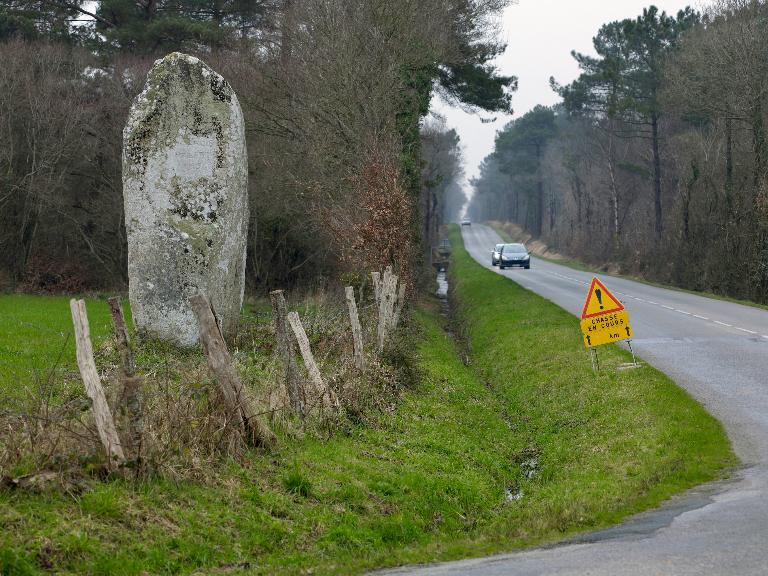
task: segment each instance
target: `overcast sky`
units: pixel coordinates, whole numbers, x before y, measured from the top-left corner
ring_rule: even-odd
[[[497,64],[502,73],[519,77],[519,89],[513,96],[514,116],[497,115],[485,113],[470,115],[437,101],[433,102],[433,109],[446,117],[448,125],[457,129],[463,145],[467,177],[475,176],[481,160],[492,152],[495,134],[510,120],[524,114],[538,104],[551,105],[560,99],[549,88],[549,79],[552,75],[561,83],[569,83],[578,76],[578,68],[570,54],[571,50],[593,53],[592,40],[603,23],[640,15],[643,8],[653,4],[651,0],[520,0],[517,4],[509,7],[503,17],[503,35],[508,46],[505,54],[498,59]],[[674,13],[688,5],[698,6],[698,0],[658,0],[655,5],[669,13]],[[483,124],[481,118],[487,119],[499,116],[495,123]]]

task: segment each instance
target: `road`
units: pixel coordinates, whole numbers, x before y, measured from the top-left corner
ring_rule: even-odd
[[[744,466],[730,480],[701,487],[674,498],[659,509],[636,516],[614,528],[590,534],[559,545],[481,559],[390,571],[386,574],[495,576],[570,575],[610,576],[633,575],[768,575],[768,311],[617,278],[602,277],[608,288],[620,298],[630,313],[635,334],[633,349],[645,361],[664,372],[686,389],[723,423]],[[531,269],[494,270],[579,316],[592,275],[533,257]],[[463,228],[465,245],[474,258],[490,269],[490,249],[501,240],[493,230],[481,224]]]

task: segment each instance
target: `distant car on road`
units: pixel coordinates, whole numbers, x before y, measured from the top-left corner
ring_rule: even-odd
[[[502,270],[509,267],[519,266],[525,269],[530,269],[530,255],[524,245],[520,243],[516,243],[512,244],[503,244],[500,253],[499,268]]]
[[[502,247],[505,245],[503,244],[496,244],[494,249],[492,253],[492,266],[498,266],[499,264]]]
[[[468,218],[463,218],[461,222],[461,226],[471,226],[471,220]]]

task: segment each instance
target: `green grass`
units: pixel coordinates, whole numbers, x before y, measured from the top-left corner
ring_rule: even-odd
[[[506,278],[484,269],[465,252],[459,231],[454,227],[451,232],[451,243],[455,247],[452,279],[464,331],[473,361],[483,379],[499,393],[511,421],[531,453],[539,455],[540,472],[532,482],[526,483],[526,526],[537,526],[545,538],[580,527],[596,527],[617,521],[628,513],[655,506],[673,493],[720,476],[736,460],[722,426],[680,388],[661,373],[649,367],[619,372],[615,367],[632,359],[628,353],[615,346],[600,347],[601,371],[595,375],[575,317]]]
[[[0,296],[0,393],[11,395],[21,393],[25,387],[49,378],[53,369],[59,374],[76,371],[75,346],[68,297],[45,297],[17,294]],[[91,333],[95,350],[111,333],[111,319],[107,303],[103,300],[86,299]]]
[[[606,276],[627,279],[647,285],[722,301],[768,310],[768,305],[709,292],[692,290],[669,284],[653,281],[637,276],[626,274],[618,274],[606,272],[598,267],[590,265],[579,260],[568,257],[553,258],[540,255],[535,255],[540,259],[565,266],[578,271],[591,273]],[[501,238],[505,242],[516,242],[517,240],[494,222],[489,222],[488,224]]]
[[[137,486],[124,481],[97,483],[78,498],[56,493],[39,495],[16,491],[0,491],[0,574],[38,574],[47,565],[64,574],[173,574],[225,570],[229,573],[290,574],[313,568],[315,574],[354,573],[381,566],[437,559],[458,558],[508,547],[504,532],[496,532],[518,505],[505,503],[505,492],[520,476],[517,435],[508,425],[496,397],[459,359],[453,344],[430,311],[421,311],[415,320],[420,326],[417,360],[422,377],[417,389],[405,394],[396,412],[380,416],[373,425],[324,442],[310,438],[283,442],[278,451],[268,455],[251,454],[245,464],[228,463],[207,484],[153,480]]]
[[[418,333],[411,336],[419,382],[403,394],[395,411],[373,417],[369,426],[353,428],[324,442],[308,435],[302,439],[283,439],[273,454],[249,453],[244,462],[224,462],[204,483],[153,478],[137,485],[123,480],[93,482],[80,495],[0,490],[0,574],[176,574],[209,573],[243,574],[358,573],[377,567],[488,554],[553,540],[577,531],[613,523],[628,514],[657,504],[672,493],[716,477],[735,461],[721,426],[671,381],[651,369],[620,373],[607,369],[595,377],[580,339],[576,320],[560,309],[477,265],[464,250],[454,229],[454,283],[471,363],[462,363],[453,338],[440,325],[433,301],[414,313]],[[69,321],[66,300],[14,296],[15,303],[0,302],[17,320],[64,329]],[[60,350],[32,332],[22,340],[12,335],[18,350],[41,345],[27,362],[42,367]],[[97,337],[108,331],[108,317],[103,303],[88,307]],[[604,366],[627,360],[616,347],[601,350]],[[10,333],[4,332],[0,342],[7,346]],[[0,391],[13,383],[0,380]]]

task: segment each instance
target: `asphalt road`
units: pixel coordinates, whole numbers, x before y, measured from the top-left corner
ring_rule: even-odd
[[[561,575],[619,576],[624,575],[768,575],[768,311],[612,277],[600,277],[629,310],[635,335],[632,346],[640,358],[666,373],[687,390],[723,423],[744,466],[730,481],[703,486],[673,499],[657,510],[641,514],[612,529],[586,535],[559,545],[482,559],[390,571],[386,574],[498,576]],[[579,316],[592,275],[534,258],[530,270],[512,269],[498,272]],[[463,228],[465,245],[474,258],[489,268],[493,244],[503,242],[492,229],[479,224]]]

